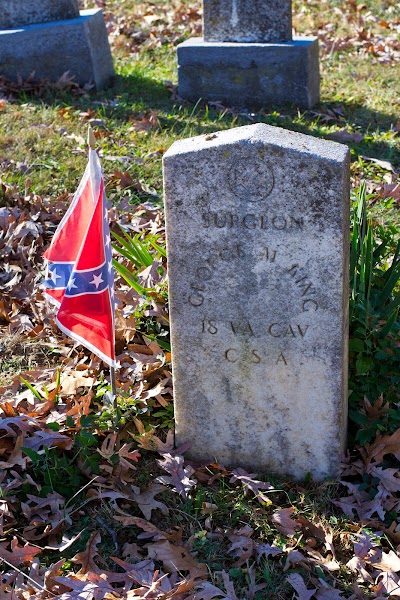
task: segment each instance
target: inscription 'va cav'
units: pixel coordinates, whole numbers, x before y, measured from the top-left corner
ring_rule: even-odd
[[[209,333],[216,336],[222,327],[228,327],[234,335],[242,336],[255,337],[254,328],[249,321],[244,321],[230,320],[224,321],[212,319],[202,320],[202,333]],[[287,337],[297,338],[298,337],[304,338],[309,328],[309,325],[303,326],[299,324],[286,324],[276,322],[268,324],[265,329],[269,335],[276,338]],[[258,328],[257,333],[262,333]]]

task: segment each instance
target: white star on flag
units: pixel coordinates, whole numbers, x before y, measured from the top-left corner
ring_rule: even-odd
[[[106,237],[106,241],[105,245],[108,249],[110,247],[111,239],[110,235],[107,235]]]
[[[98,289],[99,285],[105,281],[102,278],[101,272],[99,275],[95,275],[94,274],[93,279],[90,283],[96,286],[96,289]]]
[[[74,289],[72,288],[77,288],[77,286],[75,284],[75,278],[71,278],[69,281],[67,288],[69,290]]]
[[[61,276],[57,274],[55,267],[53,271],[49,271],[50,275],[50,278],[56,286],[57,283],[57,279],[60,279],[61,277]]]

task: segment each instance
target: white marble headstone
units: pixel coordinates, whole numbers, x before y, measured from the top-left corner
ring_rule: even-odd
[[[299,479],[309,473],[317,479],[337,475],[346,437],[347,397],[349,174],[349,152],[346,146],[262,124],[257,124],[176,142],[164,156],[164,174],[172,347],[177,443],[192,442],[189,456],[195,459],[211,459],[228,466],[243,466],[255,471],[287,474]]]

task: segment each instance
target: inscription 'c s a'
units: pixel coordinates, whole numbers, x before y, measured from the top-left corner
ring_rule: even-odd
[[[227,361],[231,363],[237,363],[240,359],[240,355],[238,350],[234,348],[229,348],[224,352],[224,356]],[[258,350],[252,349],[248,355],[248,359],[250,363],[256,365],[260,364],[264,362]],[[283,353],[284,352],[280,352],[276,358],[276,355],[274,360],[273,358],[272,364],[278,365],[280,362],[287,366],[287,360]]]
[[[233,363],[235,363],[240,359],[238,351],[232,348],[229,348],[229,349],[225,351],[225,357],[228,362]],[[261,358],[254,349],[250,351],[250,361],[254,364],[260,364],[261,362]]]

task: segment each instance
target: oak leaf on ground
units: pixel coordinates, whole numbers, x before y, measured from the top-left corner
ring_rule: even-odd
[[[131,563],[139,562],[143,559],[142,552],[142,548],[138,544],[134,543],[128,543],[128,542],[123,545],[122,550],[122,557]]]
[[[187,493],[192,487],[196,485],[197,481],[190,479],[191,475],[194,473],[194,469],[190,466],[184,467],[184,460],[183,456],[173,456],[170,454],[165,454],[163,460],[157,461],[160,467],[168,472],[169,476],[164,475],[157,478],[156,481],[169,486],[172,486],[172,489],[186,499],[187,497]]]
[[[41,549],[27,544],[23,546],[18,546],[18,541],[15,536],[11,542],[11,551],[7,550],[1,543],[0,546],[0,558],[14,566],[18,566],[24,563],[32,561],[36,555],[38,555],[41,551]]]
[[[372,477],[376,477],[380,479],[380,482],[387,491],[392,492],[396,492],[400,491],[400,471],[395,468],[388,468],[384,469],[381,467],[374,466],[370,469],[370,473]]]
[[[309,600],[317,590],[315,589],[308,590],[301,575],[298,573],[291,573],[286,579],[291,586],[293,587],[296,592],[297,596],[296,600]]]
[[[167,489],[164,485],[153,482],[146,489],[142,491],[138,494],[134,494],[134,498],[146,519],[151,520],[151,515],[153,510],[159,509],[164,515],[168,515],[169,511],[166,505],[162,502],[156,500],[155,497],[156,495],[161,493]]]
[[[89,572],[99,574],[103,573],[103,569],[99,568],[95,561],[95,557],[99,558],[99,552],[97,547],[101,541],[101,534],[96,531],[91,534],[91,536],[88,541],[85,550],[75,555],[71,560],[76,563],[81,565],[81,568],[78,573],[80,575],[84,575]]]
[[[8,436],[15,438],[19,435],[18,431],[24,433],[31,433],[36,430],[40,429],[40,424],[36,420],[29,417],[23,416],[16,417],[12,417],[1,419],[0,424],[0,432],[5,431]]]
[[[273,544],[265,543],[267,544],[261,544],[257,545],[257,561],[259,562],[262,557],[268,558],[268,556],[275,556],[283,553],[283,550],[277,546]]]
[[[44,447],[55,447],[69,450],[73,446],[74,440],[70,437],[57,432],[40,430],[33,433],[32,436],[24,440],[24,447],[28,448],[36,452],[42,451]]]
[[[369,551],[374,547],[379,546],[379,544],[368,532],[363,531],[356,535],[358,539],[353,541],[354,547],[355,556],[359,557],[363,559],[367,556]]]
[[[197,562],[184,546],[176,546],[167,540],[161,540],[156,542],[146,545],[149,557],[162,562],[165,570],[171,573],[185,571],[189,571],[191,578],[207,578],[207,566],[203,563]]]
[[[289,508],[280,509],[274,512],[271,518],[272,521],[276,527],[282,534],[292,537],[296,534],[296,529],[294,529],[302,524],[300,522],[291,518],[295,511],[294,507],[287,507]]]
[[[80,579],[75,576],[64,577],[60,576],[55,577],[54,581],[70,588],[71,591],[66,592],[59,596],[58,595],[59,600],[70,600],[74,599],[79,600],[112,600],[122,598],[122,597],[110,584],[107,580],[106,576],[94,573],[89,573],[86,579]]]
[[[306,557],[298,550],[296,548],[292,548],[288,550],[287,556],[283,569],[284,573],[285,572],[292,567],[292,565],[301,563],[304,567],[306,565],[308,561]]]
[[[372,565],[376,568],[383,571],[390,572],[400,572],[400,557],[392,549],[387,553],[383,552],[383,550],[379,548],[372,548],[365,559],[365,561]]]
[[[340,570],[340,565],[336,559],[329,554],[325,557],[321,555],[321,553],[314,549],[309,548],[307,551],[308,554],[316,563],[325,568],[329,571],[335,571]]]
[[[182,540],[182,535],[181,531],[173,531],[169,533],[161,530],[157,527],[148,521],[139,517],[123,516],[114,516],[114,519],[120,522],[125,526],[134,525],[142,529],[145,533],[138,536],[140,539],[153,537],[153,538],[158,540],[163,539],[167,539],[174,543],[178,542],[179,544]]]
[[[375,590],[377,594],[387,594],[391,597],[393,596],[400,597],[400,577],[396,573],[390,572],[382,572],[377,578],[375,582],[376,586]]]
[[[240,567],[250,559],[256,551],[256,544],[251,538],[254,531],[250,526],[246,525],[238,530],[236,530],[227,537],[231,541],[231,545],[228,550],[228,553],[233,555],[237,559],[233,566]]]
[[[229,483],[234,483],[238,481],[243,485],[245,492],[246,496],[250,490],[253,493],[260,503],[269,502],[269,500],[267,496],[260,491],[263,490],[270,490],[274,488],[270,483],[259,481],[253,478],[257,476],[255,473],[248,473],[242,468],[239,468],[232,470],[232,476]]]
[[[395,455],[400,453],[400,428],[391,435],[387,434],[383,435],[378,431],[375,439],[372,444],[366,444],[365,447],[360,447],[360,451],[366,464],[370,464],[372,460],[378,465],[386,454],[391,454]]]
[[[225,593],[214,585],[207,581],[201,584],[197,587],[195,592],[193,596],[191,596],[190,600],[213,600],[214,598],[218,598],[223,597],[223,600],[228,600],[228,599]]]
[[[225,588],[227,593],[227,597],[231,600],[239,600],[236,594],[236,593],[233,582],[231,580],[228,573],[224,571],[222,571],[222,577],[224,585]]]
[[[370,574],[366,569],[366,563],[362,558],[358,556],[353,556],[345,565],[352,571],[358,573],[357,581],[373,583],[373,579]]]
[[[267,587],[267,583],[265,582],[260,583],[256,584],[256,570],[253,564],[247,566],[247,573],[249,580],[248,589],[246,593],[246,597],[250,600],[254,600],[256,594],[263,589]]]
[[[128,574],[132,581],[136,582],[138,585],[150,587],[154,582],[154,575],[156,571],[162,578],[162,574],[155,570],[155,565],[153,561],[149,559],[143,560],[134,564],[124,561],[117,557],[112,556],[112,560]],[[170,586],[167,587],[164,591],[170,591]]]

